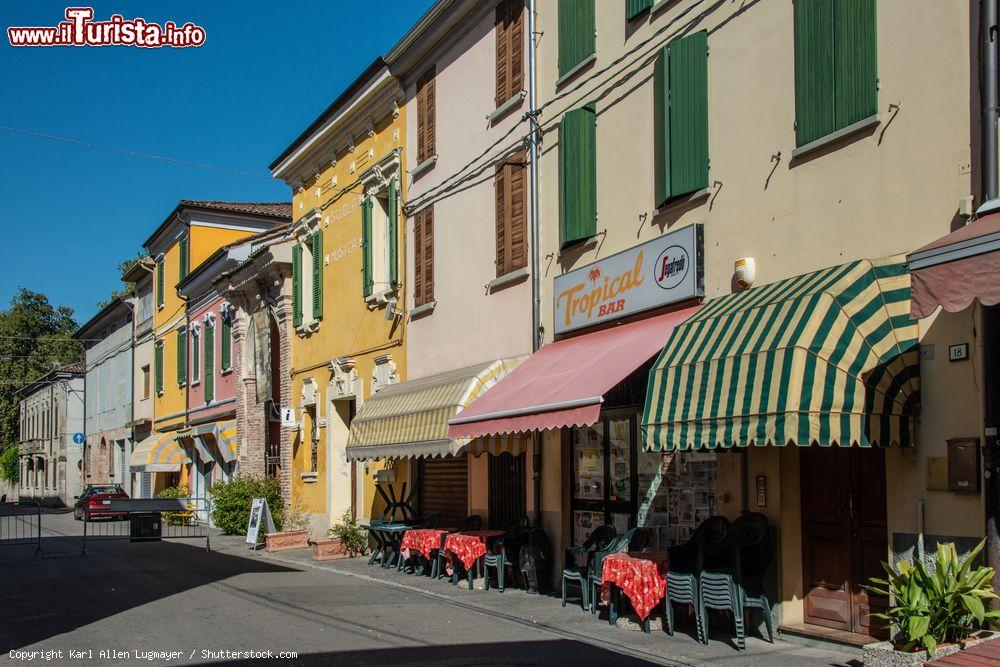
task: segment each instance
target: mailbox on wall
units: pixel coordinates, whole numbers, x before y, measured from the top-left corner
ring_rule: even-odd
[[[948,490],[952,492],[978,492],[980,475],[979,456],[979,438],[956,438],[947,440],[948,460]]]

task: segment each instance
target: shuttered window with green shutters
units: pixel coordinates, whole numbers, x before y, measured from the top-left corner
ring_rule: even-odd
[[[597,230],[596,171],[596,114],[594,105],[587,106],[566,112],[560,124],[559,139],[559,173],[561,233],[560,243],[564,246],[587,239],[595,235]]]
[[[206,323],[204,329],[204,399],[206,403],[211,402],[214,398],[214,374],[215,370],[214,359],[215,337],[214,339],[215,327],[213,323]]]
[[[322,230],[316,230],[312,236],[311,241],[312,277],[311,284],[312,290],[311,299],[312,317],[317,320],[322,318],[323,310],[323,239]]]
[[[189,244],[188,237],[182,237],[178,243],[179,268],[178,275],[181,280],[189,274]]]
[[[796,133],[796,144],[800,147],[876,114],[878,82],[877,67],[876,0],[797,0],[794,5],[795,35]]]
[[[595,23],[595,0],[558,0],[558,70],[560,78],[564,76],[596,52]]]
[[[707,32],[701,31],[670,43],[657,54],[654,69],[654,178],[655,203],[658,207],[671,198],[707,188],[709,167],[708,138]]]
[[[191,369],[190,376],[192,385],[200,382],[201,378],[201,350],[200,346],[201,338],[201,332],[197,327],[192,330],[190,346],[191,352]]]
[[[642,14],[646,10],[653,6],[653,0],[626,0],[626,20],[629,21],[633,20]]]
[[[187,380],[187,333],[185,329],[179,329],[177,335],[177,382],[178,386],[184,385]]]
[[[165,290],[164,289],[165,285],[164,274],[164,261],[162,258],[157,262],[156,271],[156,293],[157,307],[161,309],[164,305]]]
[[[157,394],[162,394],[164,389],[164,364],[163,341],[158,341],[155,346],[154,353],[154,386]]]
[[[398,188],[398,178],[394,177],[389,180],[388,195],[387,237],[389,246],[388,251],[389,273],[389,285],[393,288],[399,284],[398,273],[398,201],[399,197]]]
[[[298,327],[302,325],[302,250],[301,244],[297,243],[292,247],[292,297],[293,319],[293,326]]]
[[[373,203],[370,197],[366,197],[362,203],[362,270],[363,296],[366,298],[372,295],[373,288],[372,267],[372,207]]]
[[[222,316],[221,335],[221,340],[220,342],[221,350],[220,354],[221,358],[221,368],[224,372],[232,369],[232,316],[231,312],[227,312]]]

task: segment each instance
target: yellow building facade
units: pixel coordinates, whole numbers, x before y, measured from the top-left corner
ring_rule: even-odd
[[[366,399],[383,386],[405,380],[405,339],[406,317],[403,295],[405,228],[402,210],[406,185],[403,170],[406,133],[402,89],[379,58],[271,165],[272,174],[288,183],[293,192],[293,317],[291,397],[296,423],[290,434],[292,454],[291,499],[310,515],[312,536],[321,536],[348,511],[361,521],[380,516],[385,504],[375,487],[378,481],[385,493],[399,496],[408,477],[405,463],[385,469],[385,464],[348,462],[345,454],[351,421]]]

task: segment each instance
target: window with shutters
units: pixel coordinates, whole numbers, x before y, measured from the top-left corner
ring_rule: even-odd
[[[435,89],[435,67],[431,68],[418,78],[416,95],[417,109],[417,164],[419,165],[436,156],[436,112]]]
[[[593,104],[569,111],[564,114],[559,130],[559,175],[561,243],[563,247],[588,240],[597,234],[596,165],[596,112]]]
[[[213,315],[209,315],[209,319],[205,322],[203,335],[204,355],[204,385],[203,390],[205,403],[209,403],[214,400],[215,368],[215,320]]]
[[[196,385],[200,383],[201,379],[200,375],[201,359],[201,348],[200,344],[201,330],[199,324],[193,324],[190,329],[191,341],[190,340],[191,356],[191,369],[190,376],[192,385]]]
[[[323,255],[323,231],[315,226],[298,232],[298,241],[292,248],[293,325],[302,333],[316,330],[323,315],[323,276],[324,272]]]
[[[414,216],[414,280],[413,285],[414,307],[418,307],[434,302],[434,220],[433,203],[417,212]]]
[[[179,279],[182,279],[188,275],[189,271],[189,238],[186,236],[179,239],[178,244],[178,273]]]
[[[877,95],[878,90],[876,28],[876,0],[799,0],[794,3],[795,40],[796,146],[801,147],[854,124],[876,117],[878,108]]]
[[[654,67],[654,181],[655,205],[659,207],[672,198],[705,189],[709,186],[707,63],[707,31],[701,31],[668,43],[657,55]]]
[[[155,390],[158,395],[162,395],[164,387],[164,364],[163,341],[159,340],[155,343],[154,354],[154,382]]]
[[[558,70],[560,81],[576,71],[596,54],[595,11],[595,0],[558,0]]]
[[[187,382],[187,354],[188,332],[186,328],[183,327],[177,330],[177,347],[176,351],[177,373],[177,386],[184,386]]]
[[[496,9],[496,90],[495,103],[498,108],[510,99],[522,92],[524,80],[524,18],[524,0],[502,0]]]
[[[370,302],[397,289],[399,285],[399,210],[400,204],[398,175],[394,174],[379,181],[372,172],[362,177],[362,181],[366,183],[366,195],[362,202],[362,277],[364,297]]]
[[[526,157],[523,151],[518,151],[495,169],[496,246],[496,276],[500,277],[527,266],[526,219],[526,176],[527,166]]]
[[[635,20],[654,4],[653,0],[626,0],[626,20],[629,21]]]
[[[156,297],[157,309],[164,308],[165,290],[164,263],[162,256],[156,263]]]
[[[220,348],[220,366],[221,372],[225,373],[232,370],[232,347],[233,337],[232,333],[233,313],[231,307],[225,309],[221,317]]]

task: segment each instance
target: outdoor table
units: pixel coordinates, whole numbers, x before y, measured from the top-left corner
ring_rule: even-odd
[[[664,549],[650,552],[635,552],[610,554],[604,558],[602,570],[603,587],[608,587],[611,594],[609,609],[609,621],[614,624],[617,619],[616,603],[619,591],[625,593],[643,624],[643,630],[649,633],[649,623],[648,618],[652,610],[664,599],[666,593],[667,553]]]
[[[383,568],[391,567],[399,556],[400,544],[404,533],[408,530],[415,528],[414,524],[400,523],[387,523],[385,524],[372,524],[364,527],[372,534],[381,552],[380,565]],[[373,564],[375,556],[374,552],[368,564]],[[391,557],[387,559],[387,553],[391,549],[393,553]]]
[[[433,558],[436,551],[440,549],[443,536],[450,531],[443,529],[416,528],[407,530],[403,535],[399,545],[400,556],[398,569],[402,569],[403,563],[411,557],[411,551],[415,551],[423,556],[430,562]],[[418,574],[423,572],[423,564],[414,565],[414,573]]]
[[[487,553],[488,542],[505,534],[503,530],[478,530],[449,534],[445,539],[445,551],[450,555],[458,559],[470,574],[470,585],[472,567]],[[453,583],[457,583],[457,579],[453,574]]]

